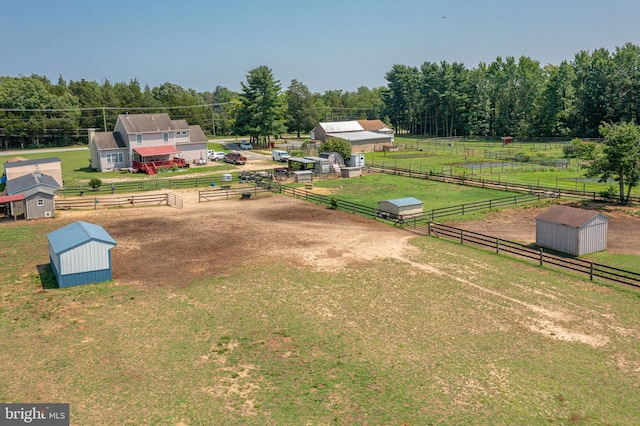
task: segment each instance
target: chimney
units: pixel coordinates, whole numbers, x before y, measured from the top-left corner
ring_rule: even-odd
[[[42,176],[42,174],[39,169],[38,166],[39,165],[36,165],[36,169],[34,173],[34,177],[39,181]]]

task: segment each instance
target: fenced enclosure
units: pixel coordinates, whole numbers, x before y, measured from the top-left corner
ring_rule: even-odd
[[[389,166],[384,164],[371,164],[367,166],[370,173],[384,173],[416,178],[477,187],[532,194],[537,193],[552,197],[567,197],[597,201],[610,201],[610,198],[595,191],[590,191],[569,188],[560,186],[556,179],[556,186],[546,186],[538,184],[530,184],[497,180],[485,179],[477,177],[464,175],[456,175],[425,170],[417,170],[410,168],[402,168],[393,166]],[[640,197],[635,197],[631,196],[631,202],[636,203],[640,202]]]
[[[572,271],[582,275],[587,275],[590,279],[599,278],[640,288],[640,273],[624,270],[585,260],[547,252],[542,249],[514,242],[493,237],[475,232],[469,231],[435,222],[429,222],[425,225],[408,228],[420,234],[451,239],[457,241],[461,244],[470,244],[494,250],[497,254],[503,253],[534,261],[541,266],[548,265]]]
[[[145,194],[122,196],[79,197],[58,199],[55,200],[55,210],[84,209],[112,208],[117,207],[131,207],[147,205],[165,205],[183,209],[183,202],[182,198],[174,194],[164,193],[166,194]]]
[[[220,200],[225,199],[246,199],[265,194],[273,194],[274,189],[258,185],[252,186],[239,186],[233,187],[230,185],[226,186],[222,186],[214,189],[200,190],[198,197],[199,202]]]
[[[431,210],[422,215],[409,218],[398,217],[394,218],[387,215],[381,215],[378,209],[310,192],[302,189],[289,186],[283,186],[281,191],[285,194],[334,209],[356,214],[402,227],[409,231],[422,235],[452,239],[460,242],[492,249],[497,253],[508,254],[534,261],[541,266],[546,265],[560,268],[588,276],[590,280],[599,278],[640,288],[640,273],[620,269],[589,261],[546,252],[541,249],[510,241],[434,222],[434,220],[467,213],[483,211],[537,201],[544,197],[540,193],[496,199]]]

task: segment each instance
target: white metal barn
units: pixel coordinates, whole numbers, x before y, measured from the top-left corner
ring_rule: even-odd
[[[600,251],[607,249],[607,239],[608,217],[596,211],[582,209],[559,205],[554,205],[536,217],[536,244],[541,247],[548,248],[560,252],[578,256]]]
[[[116,245],[116,241],[100,226],[81,221],[73,223],[48,234],[50,259],[52,269],[56,277],[59,288],[75,286],[97,282],[108,281],[112,279],[112,272],[111,249]]]
[[[381,201],[378,202],[378,210],[386,216],[387,215],[394,218],[407,218],[423,214],[423,202],[413,197],[407,197],[403,198]]]

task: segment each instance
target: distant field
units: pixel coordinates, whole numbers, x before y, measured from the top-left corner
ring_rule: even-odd
[[[0,230],[0,350],[0,401],[70,402],[72,424],[223,424],[228,425],[339,424],[635,424],[640,416],[640,316],[638,292],[575,279],[569,275],[437,238],[413,238],[401,229],[278,195],[252,200],[197,203],[194,191],[184,191],[185,208],[153,207],[61,213],[55,220],[3,223]],[[116,239],[113,282],[66,289],[42,290],[43,271],[48,261],[47,232],[78,219],[103,225]]]

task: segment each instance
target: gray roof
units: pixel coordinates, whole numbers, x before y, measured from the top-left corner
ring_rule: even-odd
[[[59,254],[67,251],[86,243],[90,241],[100,241],[114,246],[118,244],[101,226],[81,221],[78,221],[47,234],[50,244],[55,254]]]
[[[10,195],[23,192],[29,189],[40,186],[48,187],[59,190],[60,186],[52,176],[40,173],[41,174],[32,173],[12,179],[11,179],[6,182],[6,191],[8,195]]]
[[[608,221],[608,217],[596,211],[582,209],[560,205],[553,205],[536,217],[536,220],[540,220],[546,222],[564,225],[571,227],[579,228],[598,216],[600,216]]]
[[[405,197],[407,198],[403,198],[381,201],[382,202],[387,202],[394,205],[399,207],[403,207],[415,205],[421,205],[424,203],[423,202],[413,197]]]
[[[37,165],[58,162],[62,161],[57,157],[46,157],[48,158],[31,159],[22,161],[6,162],[4,164],[4,168],[7,169],[15,167],[19,167],[33,165]]]
[[[116,132],[96,132],[94,136],[94,142],[98,150],[107,150],[122,149],[126,148],[126,145],[120,134]]]
[[[56,197],[53,189],[48,187],[42,186],[43,185],[35,187],[21,191],[19,192],[23,194],[25,198],[28,198],[36,194],[46,194],[52,197]]]
[[[389,141],[391,135],[369,131],[353,131],[351,132],[337,132],[327,133],[327,136],[334,137],[347,140],[351,142],[367,141],[369,140],[373,141],[377,140],[384,141]]]
[[[190,136],[190,142],[193,143],[206,143],[208,140],[200,125],[191,125],[189,126]]]
[[[119,115],[118,120],[122,123],[127,134],[177,130],[187,130],[188,126],[184,120],[171,120],[167,113],[158,113],[154,114],[123,114]],[[179,124],[184,121],[184,126]]]

